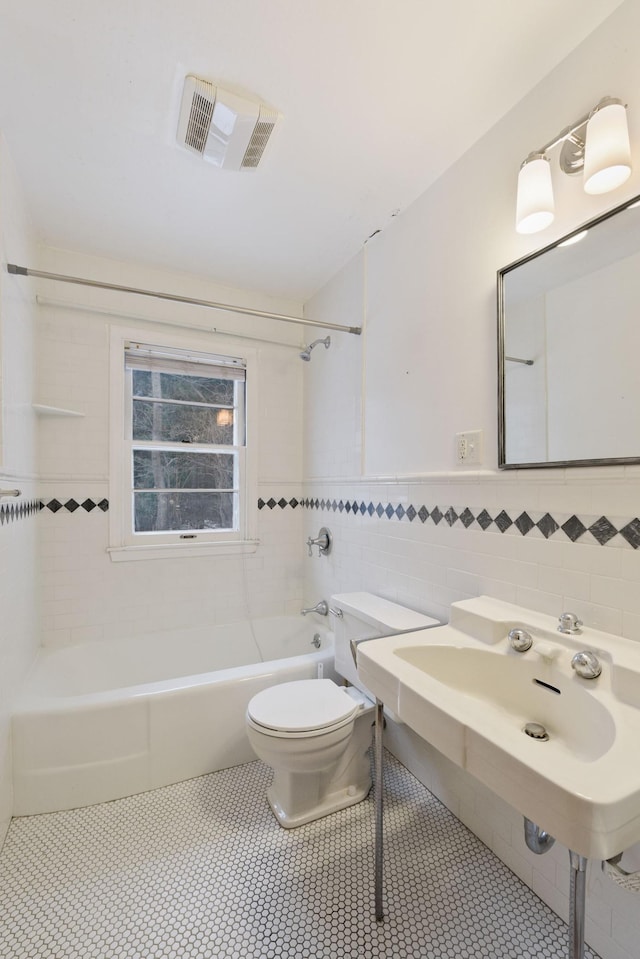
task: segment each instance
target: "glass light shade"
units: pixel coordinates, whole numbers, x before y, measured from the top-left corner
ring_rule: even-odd
[[[554,203],[550,164],[549,158],[542,154],[536,154],[525,160],[519,172],[518,181],[516,219],[516,231],[523,234],[530,234],[538,232],[546,228],[554,221]]]
[[[627,180],[631,173],[631,154],[625,106],[618,102],[611,102],[597,109],[587,123],[584,172],[584,190],[589,194],[602,194],[615,189]]]

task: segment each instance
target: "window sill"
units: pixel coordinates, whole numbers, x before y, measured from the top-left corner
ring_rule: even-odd
[[[260,540],[241,540],[243,541],[211,542],[196,544],[161,544],[138,546],[109,547],[107,550],[112,562],[122,562],[203,556],[216,556],[255,553],[258,547]]]

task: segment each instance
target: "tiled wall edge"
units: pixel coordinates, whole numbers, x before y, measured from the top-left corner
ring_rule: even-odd
[[[520,511],[512,510],[513,516],[504,509],[495,507],[489,512],[486,508],[455,505],[407,505],[359,500],[304,498],[300,504],[306,508],[364,516],[372,518],[425,523],[430,522],[437,526],[442,522],[451,527],[458,524],[466,529],[480,530],[484,532],[515,533],[525,536],[537,536],[546,539],[559,538],[596,544],[636,549],[640,548],[640,519],[636,517],[621,520],[602,516],[552,515],[548,512]],[[263,505],[281,505],[273,499]]]

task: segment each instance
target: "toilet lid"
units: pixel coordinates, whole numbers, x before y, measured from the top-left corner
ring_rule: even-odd
[[[346,719],[358,711],[358,704],[331,680],[300,680],[273,686],[258,693],[249,701],[248,714],[254,722],[264,727],[285,732],[301,732],[328,727]]]

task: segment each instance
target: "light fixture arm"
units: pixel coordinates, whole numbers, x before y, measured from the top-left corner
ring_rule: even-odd
[[[559,159],[560,170],[567,175],[583,174],[584,191],[589,194],[600,194],[615,189],[627,180],[631,173],[631,156],[625,105],[621,99],[605,96],[590,111],[564,128],[539,149],[530,153],[522,163],[519,171],[516,211],[516,228],[519,233],[534,233],[546,228],[553,222],[555,210],[549,152],[562,143]]]
[[[554,137],[538,150],[532,151],[533,154],[545,154],[571,137],[584,127],[585,127],[591,117],[599,110],[606,106],[613,104],[622,104],[621,99],[607,96],[601,99],[594,107],[580,118],[569,125],[562,130]],[[578,139],[584,144],[585,137],[581,135]]]

